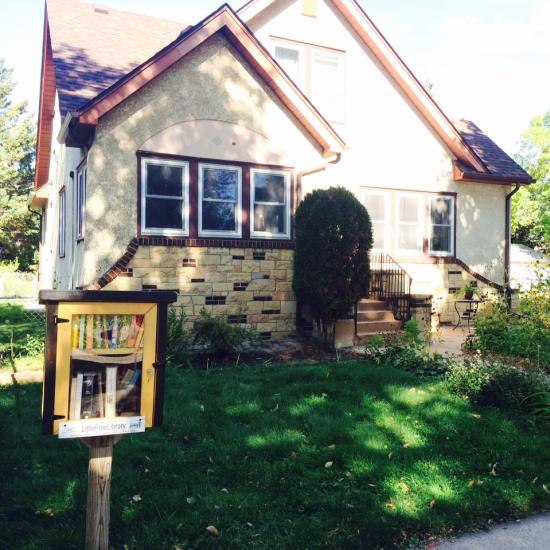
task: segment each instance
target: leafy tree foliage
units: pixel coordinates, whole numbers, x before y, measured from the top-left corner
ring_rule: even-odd
[[[34,125],[30,116],[26,114],[26,102],[13,104],[10,98],[15,85],[12,79],[12,70],[4,67],[4,61],[0,58],[0,261],[16,261],[22,270],[31,270],[35,262],[35,253],[37,248],[39,227],[37,216],[30,213],[27,208],[27,196],[32,187],[34,172],[34,156],[35,134]]]
[[[515,158],[530,174],[536,180],[535,184],[523,188],[513,197],[512,210],[512,236],[513,242],[538,248],[545,252],[550,252],[550,109],[544,114],[533,118],[528,129],[523,132],[519,151]]]
[[[320,330],[325,346],[333,335],[335,321],[347,316],[356,302],[367,294],[370,279],[369,252],[372,245],[372,232],[370,219],[366,209],[351,192],[339,187],[326,190],[317,190],[306,196],[297,209],[295,219],[296,243],[294,262],[294,275],[293,288],[300,303],[308,307]]]

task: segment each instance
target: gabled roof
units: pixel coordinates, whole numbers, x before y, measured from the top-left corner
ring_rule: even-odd
[[[122,11],[74,0],[47,0],[47,22],[49,26],[61,118],[68,112],[75,111],[174,40],[188,25],[172,21]]]
[[[370,50],[428,123],[457,159],[455,166],[455,176],[461,181],[490,181],[504,183],[533,183],[532,178],[477,127],[475,131],[470,128],[457,128],[428,93],[362,8],[356,0],[329,0],[342,15],[361,40]],[[278,0],[250,0],[238,10],[239,16],[247,23]],[[461,177],[465,172],[468,177]],[[462,172],[456,168],[463,167]]]
[[[221,32],[240,53],[305,128],[319,145],[325,156],[343,152],[347,146],[333,128],[292,81],[228,5],[225,4],[215,12],[196,25],[190,28],[148,60],[137,67],[83,106],[75,116],[80,124],[96,126],[100,117],[104,115],[184,57],[215,34]]]

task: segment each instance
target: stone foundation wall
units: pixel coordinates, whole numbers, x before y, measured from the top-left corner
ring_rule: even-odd
[[[178,292],[178,300],[175,305],[181,307],[187,316],[189,323],[193,322],[203,309],[213,314],[226,316],[230,323],[239,323],[254,327],[264,339],[281,339],[295,334],[296,303],[292,288],[293,266],[293,252],[289,250],[258,250],[245,248],[147,246],[139,246],[125,270],[104,288],[110,290],[139,290],[146,289],[173,290]]]
[[[412,290],[413,295],[432,294],[433,312],[433,320],[434,324],[443,323],[457,323],[457,314],[455,308],[455,300],[464,298],[462,288],[471,281],[476,288],[475,297],[484,296],[488,301],[493,299],[498,295],[499,290],[473,276],[462,265],[448,263],[450,264],[403,264],[404,268],[409,272],[413,280]],[[466,306],[458,304],[459,309]]]

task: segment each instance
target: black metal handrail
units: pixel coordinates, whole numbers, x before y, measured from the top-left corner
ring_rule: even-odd
[[[368,297],[387,302],[391,304],[395,319],[405,321],[411,319],[411,293],[412,279],[405,269],[387,253],[370,253],[371,278]]]

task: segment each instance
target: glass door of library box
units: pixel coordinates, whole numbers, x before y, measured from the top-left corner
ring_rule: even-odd
[[[55,418],[53,433],[58,434],[60,417],[65,421],[133,416],[145,416],[145,427],[152,427],[155,395],[155,374],[157,323],[157,304],[140,303],[59,303],[57,317],[63,320],[57,327],[55,398],[54,404]]]

